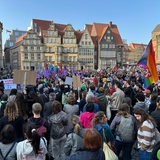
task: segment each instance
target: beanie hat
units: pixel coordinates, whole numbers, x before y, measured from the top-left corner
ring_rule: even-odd
[[[82,91],[86,90],[86,86],[84,85],[83,85],[80,87]]]

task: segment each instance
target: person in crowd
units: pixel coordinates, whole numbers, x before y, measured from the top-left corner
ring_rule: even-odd
[[[148,111],[149,109],[149,107],[151,103],[150,94],[151,96],[151,91],[148,89],[144,89],[146,90],[142,91],[145,97],[145,101],[144,102],[147,109]]]
[[[139,122],[139,126],[137,136],[139,152],[139,159],[142,160],[151,160],[151,153],[156,142],[155,139],[155,130],[156,124],[153,118],[152,118],[141,108],[136,108],[134,111],[134,115],[138,122]]]
[[[158,97],[156,101],[157,101],[157,105],[156,110],[151,113],[151,117],[156,121],[158,131],[160,132],[160,97]]]
[[[140,107],[141,108],[147,112],[148,110],[147,106],[145,104],[145,97],[143,93],[137,93],[136,96],[137,101],[135,105],[133,106],[133,110]]]
[[[15,129],[16,133],[16,141],[18,142],[22,140],[23,140],[23,128],[24,120],[22,116],[17,113],[19,113],[18,110],[17,105],[13,102],[8,102],[6,105],[6,107],[4,111],[4,115],[0,120],[0,131],[1,131],[3,127],[7,124],[12,124]]]
[[[17,89],[13,88],[15,89],[11,89],[9,96],[14,95],[18,94],[17,93]]]
[[[19,114],[20,115],[24,118],[24,119],[26,122],[28,117],[27,113],[26,106],[24,102],[24,97],[22,93],[17,92],[15,102],[18,108]]]
[[[160,95],[160,82],[156,84],[155,85],[155,86],[153,90],[153,91],[159,95]]]
[[[89,92],[88,94],[87,92],[86,99],[86,103],[83,108],[83,112],[87,111],[86,110],[86,107],[88,103],[93,103],[94,105],[94,113],[98,112],[99,110],[100,112],[99,105],[98,104],[94,102],[94,97],[96,97],[92,94],[94,93]]]
[[[49,154],[55,160],[63,160],[65,156],[63,148],[66,140],[66,132],[65,128],[67,124],[67,114],[63,111],[62,110],[62,104],[60,102],[56,101],[54,101],[52,105],[53,105],[53,111],[52,115],[49,116],[48,121],[49,124],[51,128],[50,131]]]
[[[0,159],[2,160],[6,159],[4,160],[16,160],[16,146],[17,144],[15,140],[16,139],[16,135],[14,127],[10,124],[8,124],[4,126],[0,134]]]
[[[133,89],[132,88],[130,80],[128,80],[124,81],[124,83],[123,87],[125,88],[123,88],[125,95],[125,97],[127,97],[131,98],[132,102],[132,106],[133,105],[137,102],[136,101]]]
[[[30,86],[31,87],[28,86],[26,90],[26,94],[24,94],[24,101],[26,106],[27,114],[29,118],[33,116],[32,111],[32,105],[35,103],[40,103],[42,106],[43,109],[43,104],[42,100],[37,94],[35,91],[34,87]]]
[[[115,143],[116,153],[119,158],[123,160],[130,160],[131,158],[131,152],[133,144],[136,138],[135,139],[136,131],[136,122],[134,118],[130,113],[130,106],[128,104],[124,103],[120,105],[119,110],[117,114],[113,120],[110,126],[112,133],[114,133],[115,137]],[[122,152],[122,157],[120,157],[120,152]]]
[[[43,106],[42,104],[43,107],[44,105],[45,103],[49,102],[49,90],[46,86],[44,89],[43,87],[43,94],[39,95],[39,96],[42,101]]]
[[[86,112],[83,112],[80,116],[80,121],[81,125],[85,128],[91,128],[92,127],[91,122],[94,117],[95,117],[94,108],[94,103],[93,102],[89,102],[88,104],[87,102],[86,108]]]
[[[78,151],[74,154],[73,154],[65,159],[66,160],[81,160],[79,159],[84,160],[105,160],[105,156],[103,151],[102,148],[103,143],[102,138],[96,129],[92,128],[88,129],[87,128],[84,134],[83,143],[84,150]]]
[[[81,127],[80,122],[79,116],[75,115],[73,115],[71,121],[71,122],[73,125],[73,130],[68,136],[64,146],[64,152],[66,156],[69,156],[73,154],[77,151],[81,149],[83,149],[83,145],[82,140],[83,142],[84,129]]]
[[[100,87],[98,91],[99,93],[98,98],[97,96],[98,102],[98,104],[101,112],[102,110],[105,114],[106,113],[106,109],[108,102],[105,94],[104,93],[104,88],[102,87]]]
[[[116,82],[112,82],[114,83],[114,87],[116,91],[111,95],[111,106],[112,104],[111,112],[111,116],[112,114],[110,121],[112,121],[118,111],[120,106],[122,103],[122,101],[125,96],[124,92],[122,91],[122,87],[119,81],[114,81]]]
[[[71,117],[74,115],[79,115],[79,107],[76,103],[75,105],[75,98],[71,93],[68,97],[68,103],[64,105],[63,110],[67,115],[68,119],[67,117],[68,121],[68,123],[66,127],[66,133],[68,134],[73,130],[73,126],[71,122]]]
[[[93,127],[99,132],[102,137],[103,141],[104,141],[112,146],[112,145],[114,141],[114,136],[111,131],[109,125],[107,124],[107,120],[106,116],[103,111],[100,111],[96,113],[95,118],[94,117],[92,124],[93,122]]]
[[[26,123],[24,127],[24,134],[26,139],[18,143],[16,148],[17,160],[45,160],[45,159],[47,152],[47,140],[43,137],[42,139],[39,135],[33,125]]]
[[[123,97],[122,104],[125,103],[127,103],[129,105],[130,109],[130,112],[132,115],[133,111],[132,101],[130,97],[125,97],[124,99]]]
[[[79,113],[81,114],[83,111],[83,107],[84,107],[86,103],[86,99],[87,91],[85,89],[82,93],[82,97],[78,105],[79,105]]]
[[[47,122],[45,118],[42,118],[40,112],[41,114],[42,108],[42,107],[40,103],[35,103],[32,105],[32,109],[33,117],[29,118],[28,120],[28,124],[29,124],[33,125],[35,129],[37,129],[42,126],[43,126],[47,129],[43,131],[39,131],[42,133],[39,133],[41,137],[45,137],[47,140],[48,143],[49,141],[49,127]]]
[[[7,94],[3,94],[1,98],[0,105],[0,117],[1,119],[4,115],[4,111],[7,103],[8,97],[8,95]]]
[[[104,93],[106,97],[108,102],[110,103],[111,99],[110,98],[111,96],[109,87],[107,86],[105,90],[104,89]]]
[[[143,89],[144,90],[141,84],[137,82],[136,82],[133,90],[134,92],[135,97],[137,93],[142,93]]]
[[[151,114],[154,110],[155,112],[155,110],[157,106],[157,100],[158,94],[156,92],[152,92],[150,98],[151,96],[150,100],[151,98],[151,104],[149,106],[149,114]]]
[[[4,87],[0,86],[0,100],[1,98],[4,93]]]
[[[89,87],[92,93],[93,93],[95,97],[98,97],[99,93],[95,91],[97,90],[96,89],[94,83],[91,83]]]
[[[44,105],[43,112],[43,116],[45,119],[49,119],[47,118],[53,113],[53,109],[52,104],[53,102],[56,98],[56,94],[52,92],[49,94],[49,102],[46,102]]]

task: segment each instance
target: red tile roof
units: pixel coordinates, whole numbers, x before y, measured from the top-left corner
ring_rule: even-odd
[[[16,42],[15,43],[15,44],[22,41],[25,36],[26,38],[27,34],[26,32],[25,34],[24,34],[18,38]]]
[[[79,43],[82,36],[84,32],[85,31],[74,31],[74,33],[77,39],[77,43]]]
[[[37,30],[39,33],[40,29],[45,30],[47,30],[52,22],[53,21],[41,20],[37,19],[33,19],[32,21],[34,26],[34,24],[37,24]]]
[[[91,24],[87,24],[85,25],[90,35],[91,35],[92,27],[92,25]]]
[[[143,44],[142,44],[133,43],[129,44],[130,49],[142,48],[143,50],[145,47],[145,45]]]
[[[95,37],[96,36],[98,40],[98,41],[102,41],[101,40],[105,33],[109,26],[110,28],[111,26],[111,31],[112,31],[116,39],[118,45],[123,45],[123,42],[120,35],[118,30],[117,25],[113,24],[109,25],[111,24],[96,23],[91,24],[93,25],[87,24],[86,25],[86,26],[91,36],[91,37]]]

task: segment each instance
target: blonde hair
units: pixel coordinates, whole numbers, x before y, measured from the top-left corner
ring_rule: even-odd
[[[71,121],[74,127],[74,132],[79,135],[80,133],[81,128],[80,124],[80,120],[79,116],[75,115],[73,115],[71,119]]]
[[[18,113],[18,109],[17,105],[13,102],[12,103],[11,101],[7,103],[6,106],[6,107],[4,111],[4,116],[7,116],[8,118],[9,123],[10,121],[14,121],[19,114]]]
[[[41,114],[40,113],[42,109],[42,107],[40,103],[35,103],[32,105],[32,109],[33,113],[37,114]]]

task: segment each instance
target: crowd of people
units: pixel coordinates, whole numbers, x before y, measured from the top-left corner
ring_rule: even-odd
[[[143,85],[144,81],[143,74],[139,71],[109,71],[104,70],[101,72],[88,72],[81,77],[81,86],[76,89],[69,85],[65,84],[65,78],[56,77],[48,79],[43,79],[43,81],[37,81],[37,86],[27,85],[24,93],[20,93],[17,89],[12,89],[9,95],[5,94],[3,85],[0,86],[0,159],[11,160],[84,160],[108,160],[103,149],[103,143],[106,143],[117,156],[119,160],[155,160],[160,159],[160,139],[157,138],[160,131],[160,81],[145,88]]]

